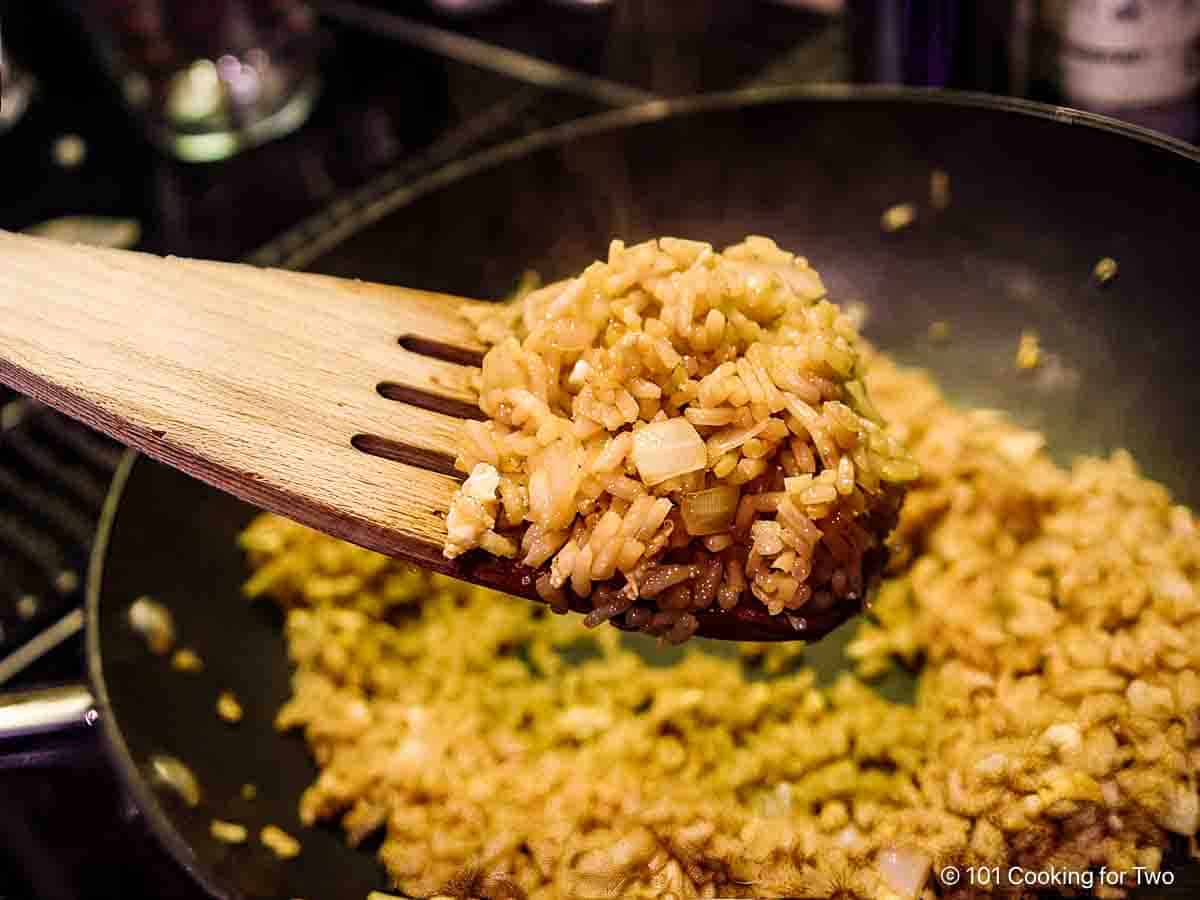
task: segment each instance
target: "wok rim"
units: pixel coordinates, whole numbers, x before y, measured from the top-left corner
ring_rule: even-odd
[[[410,184],[388,191],[385,202],[375,200],[350,229],[344,229],[341,238],[436,190],[509,161],[584,137],[675,117],[793,101],[828,102],[892,101],[902,103],[929,103],[961,108],[1007,112],[1121,135],[1200,164],[1200,148],[1171,136],[1097,113],[1021,99],[974,92],[881,85],[831,84],[756,88],[647,103],[588,116],[533,133],[446,164]],[[141,452],[126,448],[109,485],[89,559],[86,582],[85,621],[86,672],[100,719],[101,743],[125,787],[154,834],[172,857],[208,895],[219,900],[234,900],[242,893],[221,882],[175,826],[137,765],[113,708],[104,671],[99,621],[105,563],[121,501]]]
[[[446,162],[409,182],[377,193],[367,186],[330,204],[275,237],[246,257],[256,264],[300,268],[359,231],[428,194],[486,170],[537,151],[585,137],[675,117],[792,101],[827,102],[889,102],[929,104],[1004,112],[1117,134],[1194,162],[1200,162],[1200,147],[1170,135],[1099,113],[1019,98],[969,91],[877,84],[832,83],[811,85],[765,86],[662,100],[592,114],[531,133],[496,146],[476,151],[462,159]],[[351,211],[336,215],[331,210],[349,200]]]
[[[102,508],[89,560],[86,582],[85,615],[85,648],[87,676],[96,709],[99,714],[99,731],[106,755],[113,764],[122,783],[148,824],[151,831],[172,857],[205,892],[219,900],[231,900],[239,895],[220,884],[173,823],[136,763],[114,712],[105,675],[99,623],[101,594],[106,562],[115,522],[130,477],[142,454],[126,447],[115,471]]]

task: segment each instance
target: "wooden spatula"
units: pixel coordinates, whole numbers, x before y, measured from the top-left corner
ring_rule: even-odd
[[[483,418],[468,385],[484,351],[459,310],[478,301],[403,288],[316,275],[80,246],[0,232],[0,380],[154,457],[245,500],[343,539],[451,576],[537,600],[533,570],[477,551],[451,562],[442,556],[445,510],[462,475],[453,469],[462,418]],[[810,617],[799,630],[785,617],[770,617],[761,607],[744,604],[732,610],[699,613],[701,636],[741,640],[817,639],[856,611],[849,603]],[[573,598],[572,609],[591,611],[587,599]]]

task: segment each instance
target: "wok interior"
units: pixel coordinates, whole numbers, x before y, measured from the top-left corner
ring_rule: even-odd
[[[631,242],[666,233],[724,245],[758,232],[811,259],[837,302],[866,304],[866,335],[897,359],[930,368],[955,401],[1006,409],[1022,422],[1044,430],[1059,460],[1126,446],[1147,472],[1192,506],[1200,499],[1200,473],[1191,463],[1198,445],[1189,400],[1197,386],[1189,311],[1192,276],[1181,254],[1183,236],[1199,233],[1200,188],[1194,161],[1123,135],[993,108],[913,101],[798,99],[709,110],[580,137],[479,172],[397,209],[316,261],[315,271],[487,297],[502,297],[530,267],[549,280],[571,274],[605,253],[611,236]],[[141,461],[134,468],[112,534],[99,605],[99,669],[118,725],[136,766],[144,770],[152,754],[170,753],[193,767],[206,799],[196,811],[168,802],[161,809],[189,846],[201,877],[232,896],[362,897],[385,881],[370,853],[348,850],[333,829],[300,830],[295,801],[316,773],[300,737],[275,735],[270,720],[288,693],[288,669],[277,611],[237,596],[246,569],[234,541],[253,510],[159,465]],[[151,661],[122,616],[130,599],[148,592],[173,610],[182,646],[195,647],[207,667],[198,677],[172,673],[164,659]],[[305,852],[282,864],[259,846],[226,847],[207,836],[211,817],[280,826],[301,836]],[[1019,334],[1028,328],[1040,334],[1046,362],[1032,373],[1018,373],[1014,361]],[[215,697],[220,688],[233,689],[247,710],[243,723],[231,728],[215,718]],[[881,230],[880,215],[898,202],[917,204],[918,221],[895,234]],[[820,646],[812,662],[827,675],[838,670],[848,627]],[[928,201],[932,170],[949,172],[952,196],[949,208],[935,212]],[[1119,261],[1119,277],[1101,289],[1090,275],[1097,260],[1107,256]],[[928,326],[939,319],[950,326],[948,342],[931,340]],[[252,804],[238,797],[243,782],[256,783],[259,796]],[[902,679],[884,688],[894,694],[906,690]]]

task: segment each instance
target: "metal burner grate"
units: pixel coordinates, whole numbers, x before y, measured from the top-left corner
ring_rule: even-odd
[[[87,556],[108,483],[121,455],[119,446],[35,402],[0,387],[0,685],[34,659],[78,630]]]

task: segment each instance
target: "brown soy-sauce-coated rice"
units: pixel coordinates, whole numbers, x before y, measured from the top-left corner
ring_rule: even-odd
[[[776,616],[863,598],[871,574],[865,567],[893,524],[905,484],[917,477],[917,467],[887,431],[861,380],[863,347],[852,320],[827,299],[820,277],[805,261],[759,236],[719,252],[701,242],[664,238],[630,247],[614,241],[607,259],[565,283],[534,291],[501,309],[476,314],[480,336],[493,345],[485,358],[478,392],[487,422],[467,422],[458,466],[470,475],[450,506],[446,555],[452,558],[475,547],[546,569],[536,585],[550,605],[566,609],[566,591],[593,600],[589,625],[624,616],[624,623],[679,643],[696,629],[695,610],[756,602]]]

